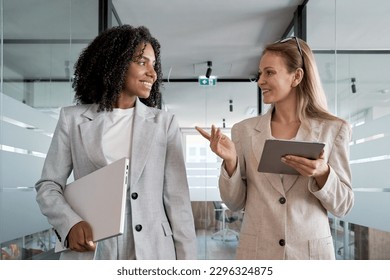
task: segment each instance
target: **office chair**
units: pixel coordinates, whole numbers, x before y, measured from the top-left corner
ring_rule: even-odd
[[[239,233],[229,228],[228,225],[238,220],[238,216],[232,216],[227,214],[226,209],[227,211],[227,207],[220,202],[218,201],[213,201],[215,214],[215,219],[218,221],[222,222],[222,229],[212,235],[212,239],[220,240],[225,242],[226,241],[230,241],[239,240]]]

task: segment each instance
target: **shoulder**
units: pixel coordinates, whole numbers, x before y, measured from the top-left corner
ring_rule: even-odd
[[[257,117],[253,117],[246,119],[245,119],[235,124],[234,126],[239,127],[252,126],[257,124],[263,117],[264,116],[255,116]]]
[[[337,131],[342,130],[350,130],[350,125],[347,121],[337,117],[333,118],[335,119],[324,119],[319,121],[322,122],[324,126]]]
[[[259,133],[259,131],[266,131],[267,123],[267,118],[264,116],[255,116],[257,117],[253,117],[246,119],[245,119],[233,125],[231,132],[232,140],[236,143],[244,141],[250,138],[254,135]]]
[[[159,122],[163,120],[173,119],[173,114],[167,111],[154,107],[150,107],[141,102],[137,97],[137,100],[135,106],[135,111],[138,115],[143,116],[148,119],[150,118],[154,118]]]
[[[232,130],[237,131],[242,131],[252,130],[257,127],[262,127],[266,125],[267,125],[267,123],[268,119],[266,115],[260,115],[262,116],[250,117],[252,118],[245,119],[233,125]]]
[[[352,130],[350,125],[347,121],[337,117],[336,117],[332,119],[311,119],[309,123],[310,127],[321,127],[322,133],[323,134],[332,135],[336,138],[335,139],[339,138],[344,139],[350,139],[351,137]]]
[[[61,111],[67,114],[75,113],[79,112],[81,113],[91,110],[95,112],[97,112],[98,106],[97,104],[82,104],[78,105],[74,105],[66,106],[61,108]]]
[[[158,127],[166,131],[171,130],[178,130],[179,128],[179,124],[176,117],[173,113],[167,111],[152,107],[149,107],[145,106],[144,110],[143,108],[144,117],[147,121],[151,121]]]
[[[154,115],[158,120],[170,120],[176,116],[173,113],[160,109],[152,107],[147,107],[147,105],[145,110],[147,113],[148,114]]]
[[[243,120],[235,124],[232,129],[237,130],[246,130],[255,131],[253,130],[263,131],[268,129],[270,123],[273,110],[273,107],[270,107],[264,114],[249,118]]]
[[[67,122],[82,122],[86,120],[90,120],[94,119],[103,112],[98,112],[98,105],[96,104],[81,104],[79,105],[75,105],[63,107],[61,108],[60,113],[59,119],[61,120],[65,120],[65,118]]]

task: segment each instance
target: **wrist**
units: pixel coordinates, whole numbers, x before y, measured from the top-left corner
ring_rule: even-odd
[[[235,170],[236,170],[237,164],[237,158],[236,158],[229,160],[225,160],[225,168],[229,176],[232,176]]]

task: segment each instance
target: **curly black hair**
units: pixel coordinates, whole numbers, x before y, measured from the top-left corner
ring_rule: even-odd
[[[145,99],[139,98],[146,105],[152,107],[159,107],[161,100],[160,86],[162,82],[162,77],[160,53],[160,43],[152,36],[147,28],[143,26],[137,27],[133,27],[129,25],[120,25],[106,30],[97,36],[82,52],[75,65],[74,79],[72,85],[75,91],[75,100],[77,104],[89,104],[94,103],[99,105],[99,111],[112,111],[118,100],[120,92],[124,85],[126,71],[128,70],[129,62],[135,60],[137,47],[141,44],[145,44],[150,43],[154,50],[156,59],[155,64],[155,71],[157,75],[157,80],[153,85],[149,97]]]

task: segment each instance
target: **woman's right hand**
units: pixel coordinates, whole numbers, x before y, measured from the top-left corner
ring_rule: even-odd
[[[96,245],[92,240],[92,231],[91,227],[87,222],[83,221],[81,221],[73,226],[69,232],[68,236],[67,237],[69,250],[70,249],[78,252],[93,251],[96,249]]]
[[[225,167],[230,177],[236,169],[237,161],[237,156],[235,146],[232,140],[225,135],[221,132],[220,128],[216,128],[213,124],[211,130],[211,135],[198,126],[194,128],[205,138],[210,141],[210,147],[213,152],[220,157],[225,161]]]

